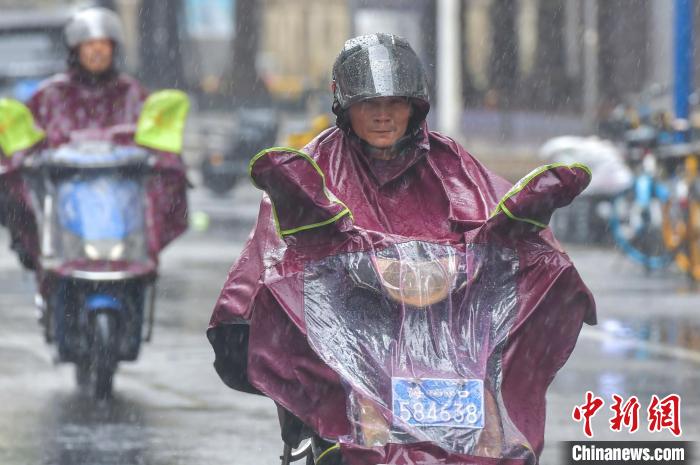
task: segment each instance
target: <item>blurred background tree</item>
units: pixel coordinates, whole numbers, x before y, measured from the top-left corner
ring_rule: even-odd
[[[235,105],[252,105],[264,102],[268,96],[265,86],[258,71],[256,60],[259,51],[260,13],[261,2],[254,0],[236,0],[234,17],[235,23],[235,33],[230,60],[223,76],[221,90],[223,94],[231,98]]]
[[[528,90],[524,104],[540,110],[561,110],[569,103],[571,87],[567,73],[566,66],[564,26],[565,22],[565,0],[540,0],[537,11],[537,45],[534,68],[525,85]]]
[[[493,0],[490,10],[490,20],[493,33],[492,48],[489,64],[489,79],[491,86],[489,90],[496,93],[491,97],[497,99],[496,105],[503,110],[513,107],[513,100],[517,93],[517,87],[519,80],[518,37],[516,27],[516,20],[520,3],[510,0]]]
[[[182,49],[180,37],[181,30],[179,20],[182,10],[182,3],[178,1],[148,0],[142,0],[138,15],[139,33],[139,46],[141,61],[140,76],[147,85],[157,88],[170,87],[184,87]]]

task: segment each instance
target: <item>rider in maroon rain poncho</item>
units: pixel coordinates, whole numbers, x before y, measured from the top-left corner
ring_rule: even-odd
[[[146,90],[133,78],[119,71],[117,64],[124,38],[121,21],[115,13],[105,8],[96,7],[79,11],[67,24],[64,31],[66,44],[69,49],[68,70],[44,81],[28,103],[37,125],[44,130],[47,137],[31,151],[56,147],[70,141],[75,132],[115,128],[114,134],[122,134],[127,141],[135,129],[142,105],[147,96]],[[161,152],[158,160],[159,174],[152,179],[149,186],[149,195],[152,205],[153,236],[149,239],[151,252],[153,256],[187,228],[186,180],[184,164],[177,154]],[[34,269],[38,251],[36,224],[21,179],[8,169],[4,177],[8,193],[5,219],[12,235],[12,245],[25,267]],[[2,156],[2,162],[9,164],[7,157]]]
[[[325,131],[301,151],[309,156],[296,156],[285,149],[270,149],[268,158],[261,151],[251,168],[257,186],[267,173],[289,173],[288,177],[276,178],[265,186],[257,223],[237,262],[232,267],[213,311],[207,334],[216,354],[215,367],[225,384],[240,391],[267,395],[278,402],[283,438],[288,444],[295,444],[302,421],[322,436],[333,440],[348,433],[344,390],[336,374],[323,363],[305,341],[303,317],[292,324],[287,317],[302,303],[299,290],[294,281],[294,257],[308,253],[323,257],[352,250],[352,240],[341,242],[326,237],[334,231],[307,235],[291,233],[283,238],[286,212],[302,224],[321,224],[303,215],[282,192],[274,196],[280,179],[300,192],[307,190],[306,174],[294,171],[294,161],[307,157],[322,174],[331,199],[337,197],[352,217],[327,206],[312,191],[308,197],[320,210],[337,219],[337,233],[354,228],[378,239],[374,246],[391,237],[459,245],[483,237],[489,229],[501,233],[508,216],[492,214],[502,205],[504,211],[511,184],[490,172],[451,138],[427,129],[425,119],[430,107],[423,66],[405,39],[389,34],[372,34],[348,40],[333,66],[333,111],[337,117],[337,127]],[[530,244],[519,250],[520,264],[525,273],[542,268],[546,274],[519,283],[518,316],[502,358],[504,403],[514,406],[510,415],[537,455],[542,451],[544,428],[544,392],[555,373],[566,361],[583,322],[595,323],[594,301],[568,259],[546,228],[547,218],[533,224],[543,225],[529,236]],[[569,201],[585,187],[587,170],[562,168],[557,179],[572,181],[564,190]],[[371,463],[422,463],[419,455],[403,454],[389,447]],[[512,198],[521,198],[556,184],[534,182]],[[549,211],[568,202],[556,199],[534,203]],[[439,463],[458,463],[434,449],[423,458],[445,459]],[[552,316],[545,307],[561,306],[567,309]],[[530,358],[524,363],[513,361],[526,352]],[[557,336],[542,338],[542,331],[555,331]],[[539,179],[548,180],[553,171],[546,171]],[[509,218],[518,206],[509,204]],[[493,458],[472,463],[497,463]]]

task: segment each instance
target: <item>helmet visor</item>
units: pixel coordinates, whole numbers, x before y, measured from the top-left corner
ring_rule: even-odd
[[[403,96],[427,101],[427,92],[422,65],[416,55],[410,48],[397,46],[389,47],[382,44],[377,44],[360,49],[346,57],[334,70],[336,85],[338,86],[340,103],[343,109],[347,109],[350,105],[358,101],[370,98],[384,96]]]

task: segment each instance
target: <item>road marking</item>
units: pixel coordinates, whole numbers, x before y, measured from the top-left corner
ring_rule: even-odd
[[[633,348],[641,348],[655,355],[660,355],[700,364],[700,352],[666,344],[654,343],[636,338],[622,337],[612,334],[601,329],[587,327],[580,335],[585,338],[592,339],[604,342],[611,342]]]

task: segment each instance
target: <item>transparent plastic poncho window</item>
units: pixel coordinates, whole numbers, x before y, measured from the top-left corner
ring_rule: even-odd
[[[100,169],[81,171],[72,170],[64,175],[46,177],[40,192],[35,192],[34,203],[42,213],[39,217],[43,255],[60,261],[86,260],[148,262],[146,227],[146,201],[143,175],[137,174],[128,175],[116,169]]]
[[[526,440],[510,420],[500,392],[502,351],[517,311],[516,278],[518,259],[512,250],[479,245],[468,245],[465,251],[451,246],[413,241],[391,246],[381,250],[336,255],[307,265],[304,274],[304,306],[307,335],[311,345],[325,363],[340,375],[348,393],[348,417],[353,427],[353,436],[341,440],[365,446],[379,446],[390,443],[434,442],[447,451],[475,456],[501,458],[532,458],[532,451]]]

